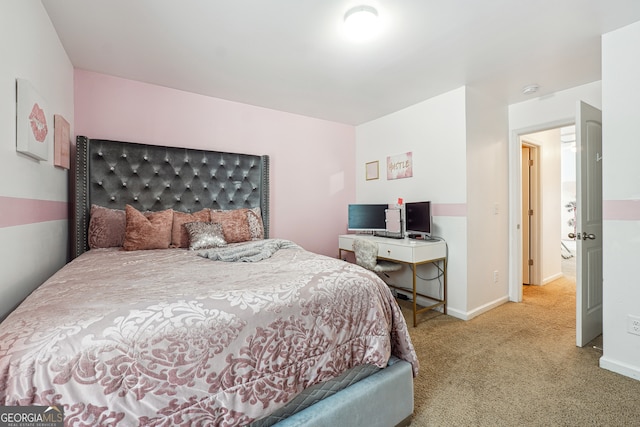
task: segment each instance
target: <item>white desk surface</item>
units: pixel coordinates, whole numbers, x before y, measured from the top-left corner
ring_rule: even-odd
[[[353,240],[356,238],[362,238],[376,242],[378,245],[378,257],[391,260],[412,263],[423,263],[446,258],[446,243],[441,240],[428,241],[404,238],[405,239],[399,239],[377,236],[354,234],[339,235],[339,250],[353,251]]]

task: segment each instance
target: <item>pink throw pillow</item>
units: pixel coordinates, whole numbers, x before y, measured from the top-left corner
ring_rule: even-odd
[[[173,209],[168,209],[163,211],[146,213],[146,215],[129,205],[126,205],[125,211],[126,215],[126,228],[123,249],[128,251],[152,249],[167,249],[171,243],[173,218]]]

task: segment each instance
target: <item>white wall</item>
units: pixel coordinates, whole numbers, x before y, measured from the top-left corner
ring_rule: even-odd
[[[468,229],[467,234],[468,248],[467,252],[468,264],[467,280],[468,284],[468,297],[466,318],[471,318],[507,301],[508,297],[508,154],[508,118],[506,106],[497,104],[487,95],[468,87],[466,101],[467,155],[467,208]],[[494,272],[497,272],[498,281],[494,281]]]
[[[640,289],[637,268],[640,251],[640,170],[637,163],[640,153],[637,128],[640,121],[640,54],[640,22],[603,35],[603,79],[602,83],[603,125],[603,263],[604,288],[603,339],[604,353],[599,363],[602,367],[640,380],[640,336],[627,333],[628,315],[640,316]]]
[[[509,105],[509,126],[510,132],[524,130],[528,133],[556,127],[558,123],[571,123],[575,122],[577,100],[581,100],[597,108],[602,108],[602,82],[597,81],[591,83],[572,88],[552,94],[515,104]]]
[[[358,203],[394,203],[400,197],[407,201],[431,200],[433,204],[435,234],[445,239],[448,244],[448,279],[447,312],[455,317],[469,319],[506,301],[508,293],[507,281],[508,261],[507,216],[507,110],[493,102],[490,98],[468,87],[462,87],[360,126],[356,127],[356,191]],[[386,156],[408,152],[413,152],[414,174],[412,178],[386,181]],[[382,164],[380,179],[367,181],[365,177],[364,164],[377,160]],[[431,295],[439,291],[437,282],[418,281],[418,290]],[[431,277],[435,275],[427,266],[420,266],[419,277]],[[409,275],[400,275],[397,279],[410,284]],[[496,284],[493,279],[493,271],[497,271],[500,278]]]
[[[35,210],[46,209],[50,206],[64,207],[67,202],[67,171],[53,166],[53,147],[49,146],[49,161],[38,162],[16,153],[16,78],[26,78],[45,101],[51,112],[62,115],[70,123],[73,134],[73,69],[44,8],[39,1],[2,1],[0,5],[0,121],[0,201],[3,205],[0,209],[0,262],[0,319],[34,289],[67,261],[67,218],[40,222],[38,218],[47,217],[47,212],[34,212],[30,208],[21,213],[20,209],[35,206]],[[14,226],[7,217],[9,212],[16,209],[24,222]],[[49,118],[53,132],[52,113]]]
[[[434,233],[447,241],[449,249],[448,273],[448,313],[461,318],[467,313],[467,270],[466,215],[438,214],[452,210],[458,212],[466,206],[467,189],[466,170],[466,145],[465,88],[463,87],[356,127],[356,198],[358,203],[395,203],[400,196],[405,202],[431,200],[433,204],[433,217]],[[395,180],[386,180],[386,157],[407,152],[413,152],[413,177]],[[366,181],[365,176],[365,162],[380,161],[380,179]],[[418,282],[418,290],[430,294],[438,291],[437,283]],[[433,277],[433,272],[426,266],[419,272],[422,277]],[[407,277],[400,277],[403,283],[407,283]]]

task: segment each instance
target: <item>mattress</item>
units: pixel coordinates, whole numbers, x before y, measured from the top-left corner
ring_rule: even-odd
[[[215,261],[183,249],[150,250],[129,252],[116,249],[89,250],[60,270],[23,302],[0,326],[0,405],[63,405],[67,422],[108,422],[114,425],[184,425],[203,424],[246,425],[279,411],[303,392],[316,393],[312,386],[332,380],[362,364],[384,369],[392,355],[411,364],[415,376],[419,366],[403,317],[387,286],[373,273],[347,262],[308,252],[296,245],[285,245],[266,259],[252,263]]]

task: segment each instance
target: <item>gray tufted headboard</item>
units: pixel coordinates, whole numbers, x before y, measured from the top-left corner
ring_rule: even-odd
[[[78,135],[72,159],[71,192],[73,197],[71,233],[71,255],[72,259],[88,250],[87,234],[91,204],[122,210],[128,204],[142,211],[157,211],[170,208],[184,212],[195,212],[204,208],[231,209],[261,207],[266,239],[269,235],[269,156],[251,155],[149,145],[134,143],[94,139]]]

